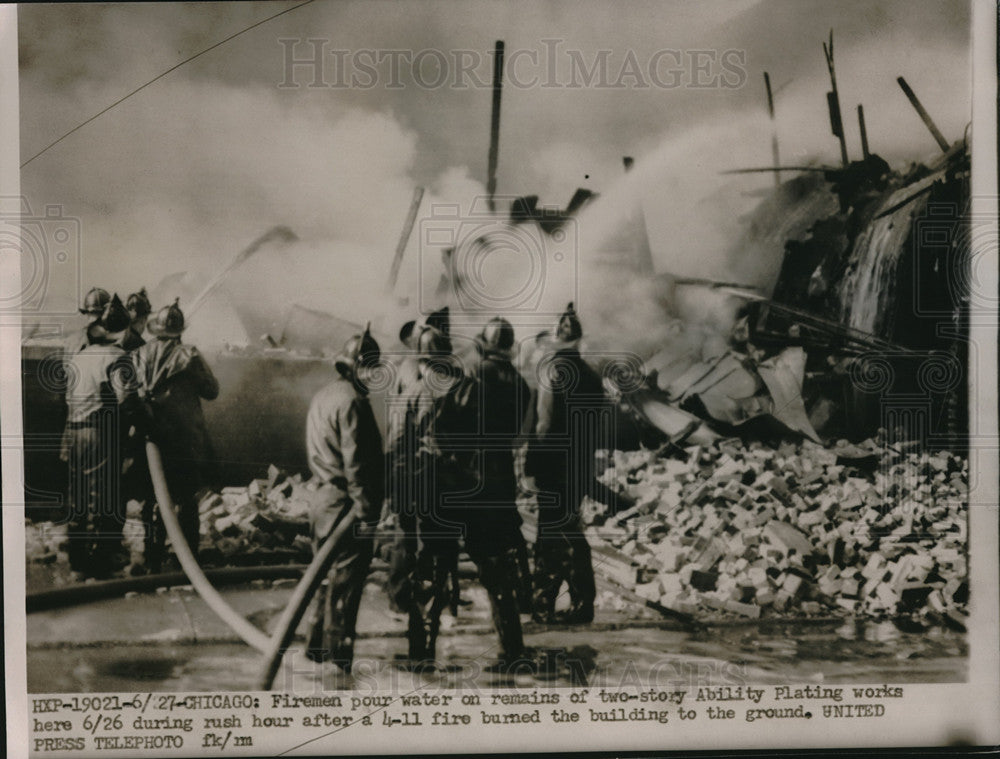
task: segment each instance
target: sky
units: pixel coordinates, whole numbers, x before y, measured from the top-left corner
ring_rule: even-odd
[[[740,225],[770,184],[770,177],[721,177],[723,169],[769,164],[771,131],[777,129],[783,160],[792,163],[837,163],[840,151],[829,128],[824,95],[830,84],[820,43],[834,30],[837,76],[851,154],[861,154],[853,108],[864,103],[870,146],[895,166],[934,156],[936,145],[895,84],[903,74],[949,140],[959,139],[971,117],[968,3],[959,1],[745,0],[690,2],[326,2],[319,0],[262,24],[175,70],[23,166],[20,187],[36,218],[52,205],[74,222],[68,266],[49,265],[43,312],[67,311],[94,284],[125,294],[146,284],[161,298],[190,297],[247,245],[276,225],[292,228],[300,241],[252,258],[216,297],[256,301],[278,317],[293,301],[361,323],[372,315],[398,318],[381,299],[388,270],[415,185],[427,188],[396,292],[420,292],[406,308],[432,307],[425,293],[439,271],[439,254],[421,236],[442,203],[459,205],[463,217],[486,184],[492,44],[502,38],[508,54],[500,133],[498,194],[538,194],[542,204],[564,206],[577,186],[602,194],[575,231],[581,251],[570,276],[575,288],[553,287],[549,309],[570,296],[589,297],[582,312],[607,296],[606,270],[592,267],[584,251],[599,248],[641,204],[657,273],[742,280],[763,287],[775,264],[739,259]],[[197,52],[296,3],[246,3],[26,5],[18,9],[22,162],[120,97]],[[218,302],[206,310],[216,339],[240,331],[230,312]],[[775,84],[776,125],[766,119],[763,71]],[[303,60],[318,48],[323,65],[287,67],[288,54]],[[647,295],[619,270],[618,286],[640,301]],[[162,279],[183,272],[173,292],[154,290]],[[624,179],[621,158],[634,155],[637,168]],[[634,319],[651,318],[639,302]]]

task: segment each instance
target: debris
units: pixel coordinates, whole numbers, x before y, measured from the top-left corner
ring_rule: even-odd
[[[301,475],[290,476],[272,465],[269,469],[267,478],[254,479],[245,487],[225,487],[218,495],[204,499],[200,506],[201,557],[209,564],[242,566],[291,562],[306,563],[312,558],[312,546],[309,537],[308,503],[304,495]]]
[[[689,581],[690,586],[699,591],[708,591],[715,590],[719,577],[718,573],[706,572],[696,570],[691,573]]]
[[[649,370],[654,373],[657,390],[648,389],[629,394],[629,400],[643,418],[669,436],[675,436],[684,423],[699,418],[736,428],[753,419],[771,417],[790,431],[818,443],[819,437],[809,420],[801,393],[805,375],[806,353],[801,347],[789,347],[769,359],[761,361],[733,350],[726,350],[710,359],[700,360],[682,352],[680,356],[658,355],[651,359]],[[686,412],[691,412],[697,416],[681,416]],[[703,433],[699,442],[707,441]]]
[[[633,499],[635,506],[611,518],[595,510],[587,535],[635,563],[630,567],[619,557],[614,568],[619,581],[647,599],[659,593],[661,606],[689,614],[699,609],[752,618],[783,613],[814,615],[845,613],[885,618],[907,614],[926,623],[941,622],[960,629],[965,623],[968,589],[965,551],[967,527],[967,460],[949,452],[929,453],[898,444],[890,448],[874,441],[825,447],[807,439],[773,449],[757,442],[722,439],[690,446],[672,458],[650,456],[650,451],[614,452],[606,457],[609,467],[600,478],[608,487]]]

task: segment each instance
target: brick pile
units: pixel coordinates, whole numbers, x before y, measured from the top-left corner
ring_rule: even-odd
[[[256,479],[245,487],[227,487],[204,498],[199,505],[201,541],[200,552],[203,563],[219,565],[239,565],[272,564],[289,562],[308,563],[313,556],[309,535],[308,503],[303,496],[302,475],[289,476],[272,465],[269,470],[267,479]]]
[[[773,449],[759,443],[723,440],[708,446],[686,448],[686,458],[654,458],[647,452],[615,452],[601,481],[636,500],[634,506],[611,517],[590,501],[588,535],[595,546],[606,545],[629,562],[615,569],[616,579],[646,599],[683,613],[717,612],[751,618],[788,614],[809,615],[851,614],[872,617],[909,615],[927,623],[964,628],[968,596],[967,567],[967,460],[946,452],[907,452],[871,443],[826,448],[808,441]]]

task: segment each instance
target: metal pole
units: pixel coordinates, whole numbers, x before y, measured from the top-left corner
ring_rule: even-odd
[[[772,127],[772,157],[773,163],[776,168],[780,166],[779,148],[775,122],[775,116],[773,94],[770,79],[768,72],[764,72],[764,79],[766,91],[768,112]],[[774,176],[775,186],[779,187],[781,183],[780,176],[780,171],[776,170]]]
[[[501,39],[495,43],[495,54],[493,78],[493,91],[490,142],[488,161],[488,173],[487,182],[488,204],[491,212],[495,212],[495,204],[494,199],[497,181],[496,176],[498,161],[498,150],[504,54],[504,43]]]
[[[947,153],[950,147],[949,143],[945,139],[913,91],[909,86],[903,77],[898,77],[897,82],[929,130],[943,152]]]
[[[863,155],[866,160],[870,157],[869,145],[868,144],[865,120],[864,115],[863,105],[859,104],[857,110]]]
[[[831,82],[831,90],[828,94],[828,104],[833,134],[838,137],[841,151],[842,165],[846,167],[849,163],[843,126],[836,80],[834,60],[833,33],[831,28],[829,36],[829,44],[823,42],[823,47]]]

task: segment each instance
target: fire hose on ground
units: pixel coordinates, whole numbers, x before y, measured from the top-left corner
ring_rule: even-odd
[[[189,547],[174,510],[174,503],[170,495],[158,446],[153,441],[146,441],[147,460],[154,491],[166,531],[169,536],[179,563],[191,585],[210,609],[249,645],[265,655],[265,663],[259,683],[261,690],[270,690],[281,664],[282,659],[309,604],[335,560],[335,551],[345,534],[358,523],[352,514],[341,520],[321,545],[310,564],[306,567],[276,625],[273,635],[269,636],[248,621],[228,604],[211,583]],[[146,582],[151,578],[132,578],[128,580],[112,582],[113,590],[126,589],[125,584]],[[237,580],[247,573],[246,567],[223,572],[219,577]],[[275,570],[284,578],[298,571],[300,567],[264,568]],[[46,595],[39,608],[45,608],[47,599],[54,607],[62,604],[64,593],[50,599]],[[694,619],[676,612],[671,614],[690,624]],[[94,586],[84,586],[78,590],[95,590]],[[103,595],[108,595],[107,589],[96,588]]]
[[[270,690],[284,654],[308,605],[334,560],[335,550],[343,537],[357,522],[350,516],[342,520],[324,541],[296,587],[278,622],[274,634],[270,637],[249,622],[229,605],[208,580],[187,544],[176,515],[163,470],[159,448],[153,441],[147,441],[146,450],[149,469],[161,516],[179,562],[192,585],[207,605],[248,644],[265,655],[266,663],[260,682],[261,689]]]
[[[294,591],[279,620],[266,654],[266,664],[259,684],[262,690],[270,690],[274,679],[280,667],[281,660],[308,605],[334,561],[335,557],[334,551],[347,533],[358,524],[353,512],[340,521],[335,528],[323,542]]]
[[[31,613],[55,609],[124,596],[129,593],[152,592],[160,588],[190,585],[190,580],[182,570],[74,584],[25,593],[26,613]],[[232,566],[204,569],[203,573],[214,587],[240,585],[256,581],[300,579],[307,565],[301,564],[280,564],[261,566]]]
[[[152,592],[161,588],[192,585],[184,571],[167,571],[167,572],[81,583],[27,592],[25,596],[25,606],[27,614],[68,607],[113,598],[118,598],[133,592]],[[308,565],[300,563],[286,564],[212,567],[203,569],[203,573],[214,587],[242,585],[256,581],[272,581],[288,579],[300,580]],[[459,578],[477,578],[478,572],[473,562],[464,560],[459,562]],[[371,563],[371,574],[377,576],[388,571],[387,562],[376,558]]]

